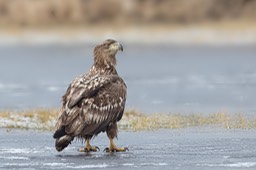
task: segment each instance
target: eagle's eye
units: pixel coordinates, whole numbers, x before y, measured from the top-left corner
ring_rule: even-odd
[[[105,43],[105,48],[109,50],[110,49],[112,48],[113,43],[107,43],[106,45]]]
[[[111,46],[109,45],[111,44],[107,43],[105,45],[104,43],[104,47],[107,49]]]

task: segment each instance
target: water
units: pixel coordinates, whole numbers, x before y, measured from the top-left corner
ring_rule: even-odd
[[[225,169],[256,169],[256,152],[255,141],[256,139],[255,130],[236,130],[205,128],[191,128],[187,129],[167,130],[160,130],[149,132],[119,132],[118,146],[128,146],[130,151],[122,153],[105,153],[102,151],[108,144],[108,140],[106,134],[101,134],[92,141],[92,144],[100,147],[101,151],[94,153],[81,153],[76,150],[84,145],[80,141],[75,141],[62,152],[57,152],[54,147],[54,141],[52,137],[52,133],[47,132],[12,130],[8,133],[6,129],[0,129],[0,169],[27,169],[31,170],[38,169],[107,169],[140,169],[144,170],[153,169],[196,169],[200,170]]]
[[[182,46],[160,45],[155,46],[151,45],[134,45],[124,44],[124,52],[118,54],[118,72],[124,79],[128,87],[128,91],[127,108],[135,108],[146,113],[161,112],[180,112],[184,113],[201,112],[205,113],[210,112],[225,111],[232,112],[255,113],[256,109],[256,93],[255,89],[256,81],[256,69],[255,65],[256,61],[256,48],[252,46]],[[93,62],[92,55],[93,44],[76,44],[72,45],[45,45],[41,46],[33,45],[0,46],[0,109],[19,109],[41,107],[59,107],[61,97],[65,92],[68,85],[75,76],[85,73],[89,69]]]

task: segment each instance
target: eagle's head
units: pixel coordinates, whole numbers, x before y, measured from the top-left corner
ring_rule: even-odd
[[[103,42],[95,47],[94,50],[94,64],[98,66],[115,66],[116,64],[116,60],[115,56],[118,51],[123,51],[123,47],[120,43],[115,40],[111,39],[108,39]]]

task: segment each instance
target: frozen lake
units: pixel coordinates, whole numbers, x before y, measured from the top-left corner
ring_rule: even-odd
[[[104,153],[103,150],[108,144],[108,140],[105,134],[101,134],[92,141],[92,144],[100,147],[101,151],[88,154],[79,152],[76,150],[84,145],[79,141],[75,141],[67,148],[62,152],[57,152],[54,147],[54,141],[50,132],[15,130],[0,129],[0,169],[22,169],[26,170],[43,169],[110,169],[140,169],[144,170],[153,169],[196,169],[200,170],[225,169],[256,169],[256,150],[255,143],[256,139],[255,130],[236,130],[205,128],[191,128],[187,129],[167,130],[159,130],[148,132],[119,132],[118,146],[128,146],[130,151],[123,153]]]
[[[123,77],[127,84],[128,88],[128,93],[127,108],[135,108],[146,113],[159,112],[180,112],[184,113],[199,112],[207,113],[208,112],[226,111],[230,112],[255,113],[256,109],[256,93],[255,89],[256,83],[256,48],[253,46],[200,46],[144,45],[146,46],[124,44],[124,52],[118,54],[118,72]],[[75,76],[85,73],[89,69],[92,64],[92,57],[93,45],[83,44],[67,45],[53,45],[38,46],[26,45],[0,46],[0,109],[17,109],[41,107],[59,107],[61,98],[69,84]]]

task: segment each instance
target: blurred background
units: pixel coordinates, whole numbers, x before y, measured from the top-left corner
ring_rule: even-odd
[[[145,24],[169,24],[178,23],[182,24],[196,22],[228,20],[255,20],[256,16],[255,9],[256,2],[252,0],[193,0],[189,1],[183,0],[132,0],[128,1],[122,0],[110,0],[106,1],[100,0],[75,0],[71,1],[67,0],[1,0],[1,22],[4,24],[11,24],[23,26],[34,25],[38,26],[55,25],[59,26],[59,24],[68,25],[87,25],[103,23],[109,26],[113,25],[126,25],[130,26],[134,24],[144,25]]]
[[[223,111],[234,113],[245,113],[254,114],[256,110],[256,93],[255,89],[256,81],[256,47],[256,1],[250,0],[115,0],[0,0],[0,110],[11,109],[22,109],[44,107],[55,108],[60,106],[60,100],[66,89],[75,76],[85,73],[93,63],[92,52],[94,46],[107,38],[112,38],[121,42],[124,47],[124,52],[118,54],[118,71],[127,83],[128,91],[127,109],[136,109],[146,113],[164,112],[193,113],[197,112],[204,113]]]

